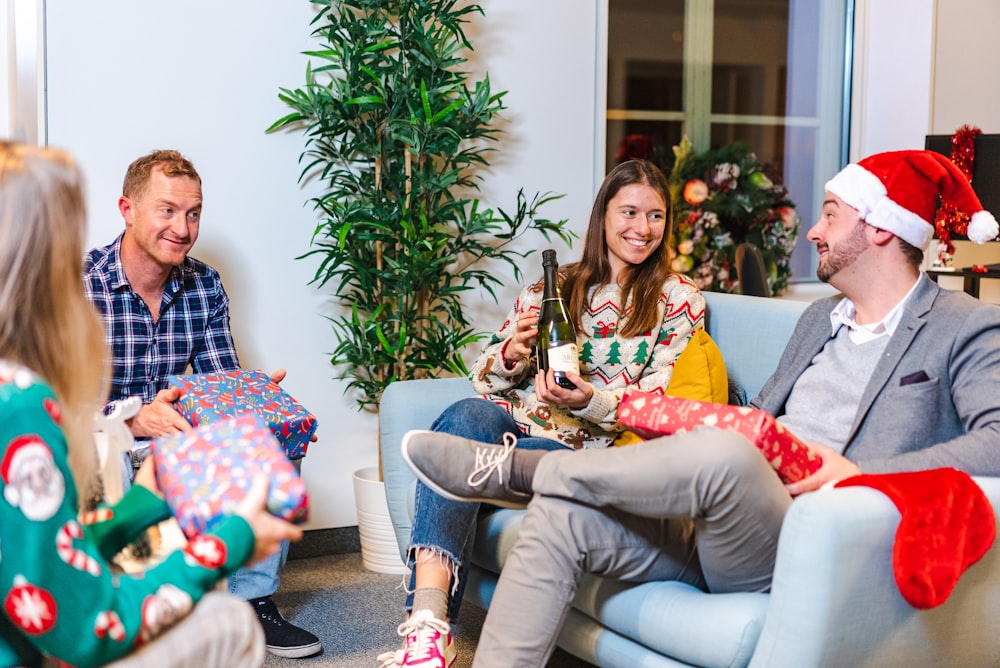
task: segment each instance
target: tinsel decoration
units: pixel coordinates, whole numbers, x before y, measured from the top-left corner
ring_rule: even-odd
[[[966,124],[959,128],[952,137],[952,149],[950,158],[971,183],[973,175],[975,156],[975,138],[983,132],[980,128]],[[935,228],[939,241],[945,245],[948,253],[953,254],[955,249],[951,237],[952,232],[962,235],[967,233],[970,217],[952,205],[942,204],[935,217]]]

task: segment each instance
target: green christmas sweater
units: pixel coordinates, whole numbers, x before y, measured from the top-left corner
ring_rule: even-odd
[[[621,305],[621,292],[616,284],[593,289],[581,321],[576,324],[581,376],[594,387],[594,395],[586,407],[578,409],[538,403],[534,390],[534,381],[537,370],[534,358],[520,359],[511,369],[505,365],[503,351],[515,331],[519,314],[527,310],[538,311],[542,300],[542,282],[523,289],[499,330],[493,336],[471,370],[471,381],[476,392],[502,406],[516,421],[526,435],[552,438],[573,449],[609,447],[624,429],[617,421],[617,409],[625,389],[665,392],[677,359],[696,330],[703,327],[705,302],[697,286],[686,276],[675,274],[666,281],[658,301],[659,327],[631,338],[623,338],[617,334],[618,324],[631,308],[630,304]]]
[[[237,570],[251,555],[254,542],[253,532],[243,517],[229,516],[215,532],[197,537],[142,574],[126,575],[108,566],[111,558],[146,528],[170,516],[165,500],[141,486],[134,486],[114,507],[103,506],[82,516],[77,513],[77,491],[68,464],[67,442],[60,426],[60,408],[51,389],[32,372],[22,367],[0,361],[0,445],[3,453],[0,475],[0,595],[3,599],[3,612],[0,616],[0,666],[35,665],[43,654],[74,666],[94,666],[112,662],[159,635],[188,612],[222,578]]]

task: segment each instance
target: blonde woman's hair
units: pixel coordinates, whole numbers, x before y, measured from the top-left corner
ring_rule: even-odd
[[[97,463],[93,435],[95,412],[101,408],[107,395],[105,369],[107,354],[103,322],[84,294],[82,264],[86,219],[81,173],[72,157],[64,151],[0,141],[0,358],[16,362],[36,372],[51,386],[61,406],[62,422],[69,446],[70,463],[80,499],[90,498],[97,482]]]

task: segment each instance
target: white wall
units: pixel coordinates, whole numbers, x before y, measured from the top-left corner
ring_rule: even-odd
[[[288,367],[287,389],[318,415],[321,430],[303,469],[315,504],[311,528],[355,525],[350,473],[376,462],[376,416],[357,413],[325,359],[333,340],[322,316],[329,298],[307,286],[314,264],[292,259],[307,248],[315,217],[302,205],[309,195],[296,184],[301,138],[287,134],[265,136],[263,129],[286,112],[276,97],[278,86],[298,86],[302,81],[311,7],[306,0],[248,0],[235,9],[212,0],[175,0],[170,3],[105,0],[100,3],[47,0],[48,138],[76,153],[88,173],[93,244],[106,243],[122,228],[115,206],[124,170],[131,159],[155,147],[176,147],[193,158],[205,181],[206,210],[201,239],[194,253],[221,269],[233,302],[233,323],[245,366]],[[602,162],[605,49],[601,35],[607,0],[484,0],[485,17],[477,16],[467,32],[474,43],[473,68],[490,73],[495,90],[507,90],[506,134],[483,189],[486,203],[509,207],[518,188],[568,193],[545,212],[549,217],[570,217],[582,232]],[[991,48],[999,5],[993,0],[858,0],[851,159],[888,149],[922,147],[924,134],[949,132],[963,122],[978,123],[986,132],[1000,132],[1000,92]],[[478,327],[489,330],[499,322],[518,287],[512,284],[496,306],[489,299],[470,304]],[[532,276],[537,259],[525,268]]]
[[[205,202],[201,236],[192,254],[218,267],[232,300],[233,327],[244,367],[288,368],[284,387],[317,415],[319,441],[312,445],[303,468],[314,508],[308,529],[356,525],[350,473],[377,462],[377,416],[359,413],[326,360],[334,341],[323,315],[330,308],[328,295],[307,286],[316,264],[293,258],[307,250],[316,218],[303,204],[310,195],[297,184],[303,137],[287,133],[266,136],[264,129],[287,111],[277,98],[278,87],[297,87],[303,82],[312,6],[304,0],[249,0],[238,5],[207,0],[175,0],[165,3],[107,0],[99,3],[47,0],[47,115],[49,144],[71,149],[87,173],[92,245],[108,243],[123,227],[115,206],[125,169],[132,159],[155,148],[177,148],[192,159],[203,177]],[[495,90],[507,90],[506,132],[483,188],[483,200],[491,206],[512,206],[518,188],[567,193],[544,212],[549,218],[571,218],[581,232],[594,194],[596,0],[548,0],[486,0],[484,17],[476,14],[467,32],[475,47],[474,68],[488,72]],[[473,305],[477,328],[494,329],[512,303],[517,286],[511,286],[498,307],[489,301]],[[540,261],[533,255],[525,271],[533,279]],[[528,247],[545,243],[534,238]]]
[[[965,123],[977,126],[988,134],[1000,133],[1000,71],[997,67],[997,30],[1000,26],[1000,3],[993,0],[936,0],[933,82],[930,129],[931,134],[950,134]]]
[[[855,44],[853,77],[850,160],[855,161],[871,154],[891,150],[923,148],[929,125],[933,31],[935,0],[857,0],[855,14]]]
[[[929,134],[951,134],[964,124],[976,126],[989,135],[1000,133],[1000,71],[996,66],[996,31],[1000,23],[1000,4],[994,0],[936,0],[934,62],[931,114]],[[955,265],[960,267],[1000,262],[1000,243],[976,244],[959,240],[956,244]],[[982,280],[980,298],[991,303],[1000,303],[1000,280]],[[944,287],[961,289],[962,278],[945,277],[939,280]],[[1000,216],[1000,211],[993,211],[994,215]]]

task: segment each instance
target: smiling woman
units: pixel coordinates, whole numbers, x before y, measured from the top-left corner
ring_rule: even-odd
[[[669,205],[662,194],[646,183],[635,183],[624,186],[609,203],[605,217],[605,232],[612,272],[611,283],[619,283],[619,273],[628,266],[640,264],[662,244],[666,226],[666,218]]]
[[[670,272],[666,240],[670,231],[670,195],[666,177],[651,161],[631,160],[617,166],[606,176],[593,202],[580,261],[559,267],[558,275],[569,316],[576,323],[579,372],[564,371],[571,385],[559,386],[552,368],[540,372],[535,353],[540,306],[544,298],[543,281],[526,286],[471,370],[473,390],[480,396],[456,402],[443,411],[431,429],[480,441],[504,444],[521,452],[609,447],[622,433],[616,410],[627,387],[662,393],[666,390],[677,361],[695,332],[703,327],[705,300],[690,279]],[[447,622],[456,617],[462,597],[473,527],[479,506],[449,500],[418,483],[414,506],[414,520],[407,560],[413,574],[408,591],[415,592],[407,602],[414,614],[399,628],[408,648],[438,643],[441,656],[454,656]],[[385,654],[386,666],[393,665],[394,655]],[[407,665],[401,650],[400,663]]]

